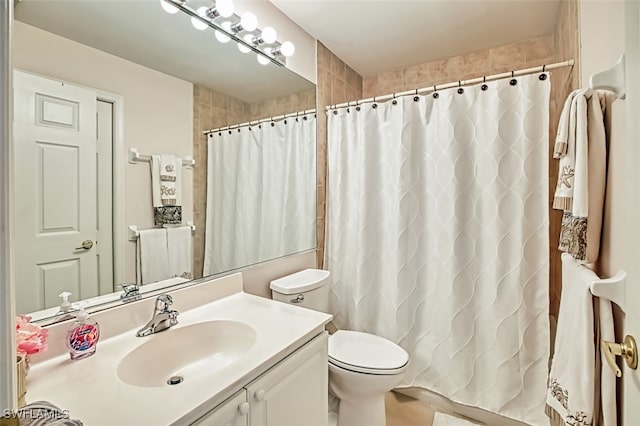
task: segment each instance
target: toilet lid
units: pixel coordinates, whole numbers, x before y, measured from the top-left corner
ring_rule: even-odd
[[[382,337],[362,332],[340,330],[329,337],[328,352],[330,362],[335,365],[353,371],[374,374],[396,374],[403,371],[409,359],[408,353],[398,345]]]

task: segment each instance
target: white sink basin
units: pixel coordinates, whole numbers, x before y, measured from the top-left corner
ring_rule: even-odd
[[[185,382],[203,377],[228,366],[238,360],[254,345],[257,335],[255,329],[243,322],[219,320],[198,323],[178,328],[171,329],[143,338],[149,340],[126,355],[118,364],[117,373],[121,380],[131,385],[143,387],[157,387],[170,386],[168,380],[182,378]]]

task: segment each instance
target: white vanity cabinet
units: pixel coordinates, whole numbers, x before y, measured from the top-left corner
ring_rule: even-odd
[[[249,404],[246,400],[246,390],[243,389],[230,398],[200,419],[192,425],[197,426],[249,426]]]
[[[327,333],[323,332],[247,385],[232,397],[211,411],[193,424],[201,426],[326,426],[328,418],[328,361],[327,357],[328,345]]]

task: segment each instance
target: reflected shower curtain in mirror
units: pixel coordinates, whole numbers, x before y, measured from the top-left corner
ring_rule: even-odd
[[[209,134],[208,140],[207,192],[204,269],[204,275],[222,272],[315,247],[315,223],[316,211],[315,118],[314,113],[275,122]]]
[[[518,78],[514,87],[506,80],[490,82],[485,92],[480,86],[466,87],[461,95],[455,89],[439,92],[437,99],[431,95],[399,98],[396,105],[390,102],[328,112],[328,186],[325,267],[332,272],[330,303],[337,327],[374,333],[396,342],[409,352],[411,359],[401,387],[424,387],[459,403],[475,406],[534,425],[548,424],[544,411],[549,351],[548,298],[548,129],[549,81],[535,75]]]

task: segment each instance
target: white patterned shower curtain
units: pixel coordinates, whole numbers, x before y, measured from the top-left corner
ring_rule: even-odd
[[[316,230],[315,226],[316,208],[315,114],[308,115],[227,131],[211,133],[208,138],[207,195],[204,267],[205,276],[312,248],[316,245]]]
[[[534,75],[517,78],[517,85],[510,85],[508,80],[489,82],[486,92],[479,86],[465,87],[462,95],[455,88],[432,95],[398,98],[396,103],[367,104],[328,112],[328,184],[325,268],[332,272],[331,304],[337,327],[376,333],[398,343],[407,350],[412,358],[401,387],[415,386],[430,389],[458,403],[475,406],[534,425],[548,424],[544,411],[549,350],[548,300],[548,113],[550,82]]]

